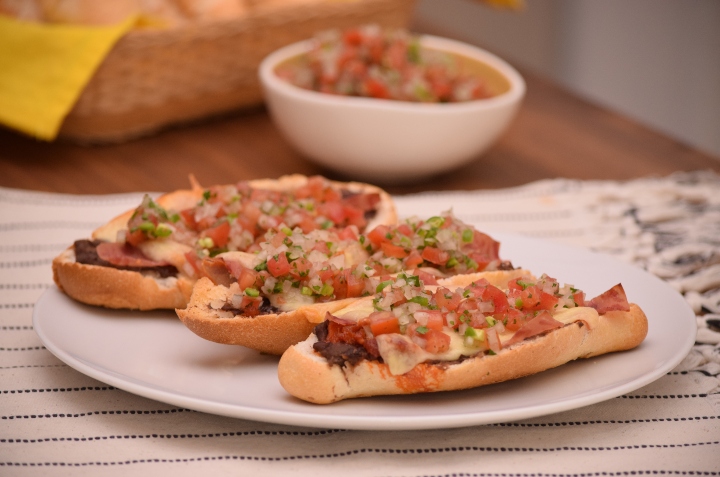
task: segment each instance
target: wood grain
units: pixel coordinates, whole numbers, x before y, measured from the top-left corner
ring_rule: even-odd
[[[172,129],[127,143],[89,146],[63,142],[43,143],[5,129],[0,129],[0,186],[64,193],[97,194],[139,191],[167,191],[187,186],[189,174],[194,174],[202,184],[230,183],[240,180],[278,176],[289,173],[320,174],[337,179],[344,179],[313,164],[294,151],[282,138],[264,109],[259,108]],[[518,116],[504,136],[490,151],[464,167],[422,182],[385,187],[390,193],[400,194],[430,190],[490,189],[516,186],[539,179],[556,178],[627,180],[647,176],[662,176],[677,171],[709,169],[720,172],[720,160],[669,138],[630,119],[582,100],[553,84],[524,71],[528,87],[527,97]]]

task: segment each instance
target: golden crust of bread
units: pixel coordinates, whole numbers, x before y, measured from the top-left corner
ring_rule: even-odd
[[[556,367],[579,358],[587,358],[613,352],[631,349],[639,345],[648,333],[647,317],[637,305],[632,304],[629,312],[613,311],[600,316],[593,308],[577,308],[575,321],[560,328],[503,349],[496,355],[483,355],[452,364],[420,364],[406,374],[395,376],[390,374],[387,365],[374,361],[363,361],[354,366],[343,367],[330,364],[311,347],[316,340],[315,335],[287,350],[279,361],[278,374],[280,383],[291,395],[312,403],[326,404],[350,398],[383,395],[420,393],[467,389],[518,378]]]
[[[225,313],[212,306],[215,302],[217,308],[231,299],[231,292],[226,286],[214,285],[212,281],[202,277],[195,285],[189,304],[185,309],[177,309],[176,313],[186,327],[202,338],[219,343],[245,346],[264,353],[280,355],[289,347],[307,338],[312,332],[316,324],[323,321],[327,312],[334,312],[347,306],[357,299],[347,299],[301,307],[294,311],[250,317],[240,315],[233,317],[224,317]]]
[[[139,310],[184,308],[189,301],[195,280],[180,271],[177,278],[158,279],[148,274],[100,266],[80,264],[76,263],[72,247],[54,259],[52,264],[54,281],[61,290],[74,299],[83,303],[111,308],[139,309]],[[394,204],[390,195],[376,186],[353,182],[346,183],[331,181],[334,186],[356,192],[379,193],[381,197],[378,212],[367,226],[371,228],[382,223],[389,224],[396,222],[397,218]],[[179,210],[194,207],[202,197],[204,189],[191,177],[192,188],[173,191],[160,196],[154,201],[164,208]],[[278,190],[292,190],[303,186],[308,181],[306,175],[286,175],[276,179],[264,179],[248,181],[251,187]],[[115,217],[91,233],[93,239],[108,241],[116,241],[120,230],[126,229],[129,218],[133,215],[134,208]]]
[[[158,309],[170,309],[184,306],[191,294],[194,280],[186,277],[173,277],[162,279],[146,274],[107,267],[76,263],[73,249],[69,248],[53,260],[52,267],[54,280],[59,289],[72,298],[84,303],[108,308],[145,310]]]

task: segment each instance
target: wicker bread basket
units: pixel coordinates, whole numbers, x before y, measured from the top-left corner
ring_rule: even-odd
[[[110,52],[83,92],[61,127],[60,136],[74,141],[91,143],[118,142],[149,134],[168,126],[200,119],[262,103],[262,97],[257,76],[257,68],[261,60],[272,51],[287,44],[309,38],[318,31],[373,22],[388,27],[407,27],[415,0],[317,0],[274,9],[257,9],[234,21],[206,23],[164,30],[135,30],[123,37]]]

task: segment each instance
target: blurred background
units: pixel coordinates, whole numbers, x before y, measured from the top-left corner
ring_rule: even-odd
[[[720,27],[720,1],[714,0],[526,0],[524,10],[520,12],[490,8],[469,0],[418,0],[412,29],[459,39],[485,48],[503,57],[515,65],[551,79],[590,101],[630,117],[652,128],[720,159]]]

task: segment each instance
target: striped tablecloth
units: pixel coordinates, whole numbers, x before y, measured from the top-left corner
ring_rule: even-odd
[[[61,475],[188,475],[292,475],[516,476],[720,475],[720,332],[720,266],[720,177],[706,171],[626,182],[584,182],[560,179],[543,181],[512,189],[424,194],[395,197],[401,216],[427,216],[452,208],[456,216],[483,229],[513,232],[587,248],[621,258],[667,280],[682,295],[697,314],[698,332],[696,344],[682,363],[655,382],[629,394],[578,409],[522,421],[450,429],[405,431],[362,431],[294,427],[204,414],[139,397],[88,377],[67,366],[45,348],[32,327],[33,304],[52,286],[50,260],[75,239],[83,237],[111,216],[140,204],[141,195],[76,196],[0,189],[0,476]]]

